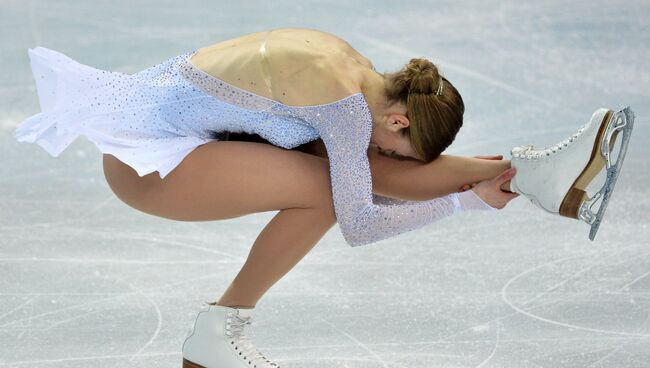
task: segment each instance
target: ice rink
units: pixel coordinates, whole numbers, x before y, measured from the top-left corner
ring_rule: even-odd
[[[429,57],[464,96],[466,111],[464,125],[447,154],[472,155],[508,154],[513,145],[551,146],[575,132],[599,106],[617,110],[629,105],[637,115],[624,166],[595,241],[588,240],[588,224],[543,212],[522,196],[500,211],[463,213],[377,243],[354,248],[346,244],[336,224],[312,251],[259,301],[248,334],[261,352],[284,368],[577,367],[650,367],[650,156],[650,3],[646,1],[406,1],[260,1],[254,2],[180,1],[50,1],[2,0],[0,10],[0,154],[0,367],[180,367],[182,344],[203,302],[218,299],[242,266],[257,235],[277,212],[265,212],[217,222],[178,222],[148,215],[125,205],[113,194],[103,176],[100,150],[82,136],[56,159],[35,144],[17,143],[13,131],[19,122],[40,111],[26,48],[45,46],[99,69],[135,73],[178,54],[250,32],[283,27],[315,28],[340,36],[372,61],[379,72],[398,70],[413,57]]]

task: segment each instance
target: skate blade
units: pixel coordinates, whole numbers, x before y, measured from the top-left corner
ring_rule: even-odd
[[[600,152],[599,148],[614,114],[613,110],[609,110],[604,116],[600,124],[598,132],[595,138],[590,157],[588,163],[576,179],[565,196],[560,206],[559,213],[562,216],[579,219],[579,209],[583,202],[588,199],[586,189],[593,179],[602,169],[605,165],[605,159]],[[613,148],[616,135],[610,143],[609,151]]]
[[[616,134],[623,128],[623,135],[620,149],[615,164],[609,163],[607,166],[607,177],[604,185],[594,196],[584,203],[581,209],[580,218],[588,222],[592,221],[589,235],[589,239],[593,241],[598,230],[608,203],[621,170],[626,153],[634,122],[634,115],[629,106],[618,112],[614,118],[617,124],[609,134]],[[594,215],[590,208],[596,203],[596,201],[602,192],[602,201],[597,213]],[[602,147],[601,152],[605,153]],[[619,120],[623,123],[618,124]]]
[[[202,366],[201,366],[183,358],[182,363],[183,363],[182,368],[207,368]]]

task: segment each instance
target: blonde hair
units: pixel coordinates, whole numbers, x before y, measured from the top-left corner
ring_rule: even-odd
[[[462,98],[454,86],[446,79],[440,75],[436,66],[430,61],[424,58],[413,58],[399,71],[392,73],[384,73],[385,82],[385,93],[390,103],[402,102],[407,107],[407,117],[410,122],[409,127],[403,129],[403,134],[408,137],[417,156],[426,162],[430,162],[437,158],[453,141],[463,123],[464,105]]]

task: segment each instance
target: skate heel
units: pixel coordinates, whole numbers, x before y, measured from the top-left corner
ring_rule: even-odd
[[[200,365],[192,363],[192,362],[187,360],[183,358],[183,363],[182,368],[207,368]]]
[[[586,193],[586,189],[594,178],[602,169],[605,166],[606,162],[603,156],[600,152],[599,147],[603,140],[611,119],[614,113],[612,110],[609,110],[602,119],[588,163],[572,185],[571,188],[565,196],[560,207],[559,214],[562,216],[579,219],[579,209],[581,205],[588,197]],[[609,144],[609,152],[613,148],[617,134],[615,134]]]
[[[588,198],[586,191],[576,188],[571,188],[565,197],[559,210],[559,214],[562,216],[571,218],[578,219],[579,209],[583,202]]]

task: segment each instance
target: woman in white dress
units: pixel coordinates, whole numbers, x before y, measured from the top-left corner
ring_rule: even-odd
[[[185,367],[277,367],[254,347],[243,332],[259,299],[307,254],[337,221],[347,242],[356,247],[410,231],[463,210],[499,210],[519,195],[509,187],[516,170],[499,155],[467,157],[442,154],[462,127],[464,107],[460,94],[438,71],[434,64],[423,58],[414,58],[396,73],[378,73],[370,61],[337,36],[312,29],[283,28],[249,34],[201,48],[132,75],[102,71],[78,63],[60,53],[41,47],[29,51],[43,112],[27,120],[17,128],[17,139],[26,142],[37,142],[55,157],[80,134],[95,142],[103,154],[103,170],[110,188],[126,204],[148,214],[181,221],[206,221],[232,218],[258,212],[279,211],[255,240],[244,265],[223,295],[200,312],[183,347],[183,362]],[[50,77],[53,85],[44,84]]]

